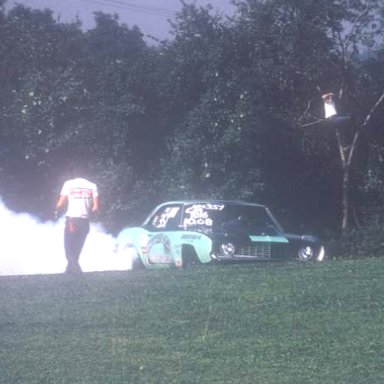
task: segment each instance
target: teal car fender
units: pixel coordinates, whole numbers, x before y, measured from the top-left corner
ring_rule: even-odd
[[[183,258],[184,264],[187,257],[195,257],[198,262],[205,264],[211,262],[212,260],[211,254],[212,250],[212,239],[206,235],[201,233],[187,231],[183,232],[177,232],[174,234],[180,236],[174,240],[182,246]]]
[[[116,242],[116,252],[120,254],[124,257],[129,257],[133,260],[140,258],[144,265],[149,262],[144,258],[146,257],[145,248],[147,245],[148,231],[142,228],[138,227],[133,227],[131,228],[126,228],[119,233]]]
[[[120,232],[117,238],[117,251],[121,253],[129,253],[132,259],[139,259],[145,268],[182,267],[193,258],[200,263],[209,263],[211,260],[212,240],[206,235],[194,232],[184,231],[171,231],[151,232],[143,228],[137,227],[127,228]]]

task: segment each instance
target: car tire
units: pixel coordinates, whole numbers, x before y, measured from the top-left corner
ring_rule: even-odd
[[[302,246],[298,251],[298,254],[297,254],[299,261],[306,262],[311,261],[315,259],[315,250],[312,246],[308,245],[304,245],[306,246]]]
[[[298,254],[298,259],[303,262],[314,261],[320,262],[324,260],[326,256],[324,247],[322,246],[316,248],[307,245],[299,249]]]
[[[136,256],[132,261],[132,270],[135,271],[140,270],[144,270],[145,268],[144,264],[139,256]]]
[[[193,266],[191,265],[195,265],[200,264],[200,260],[199,260],[193,247],[191,246],[183,246],[182,251],[182,264],[183,268],[187,268]]]

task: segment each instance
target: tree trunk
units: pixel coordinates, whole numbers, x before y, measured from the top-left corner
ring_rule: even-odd
[[[343,165],[342,186],[342,220],[341,227],[342,235],[345,236],[348,230],[349,214],[349,208],[350,204],[349,199],[349,194],[350,172],[350,167],[346,164],[344,167]]]
[[[341,164],[342,174],[342,184],[341,186],[342,190],[341,213],[342,214],[341,221],[341,232],[343,236],[347,233],[348,229],[349,205],[349,194],[350,172],[350,158],[351,152],[352,147],[345,147],[344,139],[339,126],[335,129],[338,145]]]
[[[339,131],[336,132],[338,139],[339,151],[341,159],[343,172],[342,189],[342,224],[341,228],[342,232],[342,236],[346,234],[348,230],[348,222],[350,210],[350,199],[349,195],[350,183],[350,174],[355,152],[356,151],[360,136],[360,133],[366,128],[374,113],[377,108],[383,103],[384,99],[384,92],[383,92],[368,113],[362,123],[355,132],[353,139],[348,147],[343,147],[341,136]]]

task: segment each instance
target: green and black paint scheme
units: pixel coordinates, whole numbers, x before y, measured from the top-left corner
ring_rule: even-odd
[[[295,260],[306,261],[322,261],[325,257],[324,245],[316,236],[289,234],[285,233],[280,225],[267,207],[263,205],[233,201],[209,200],[197,200],[195,201],[173,201],[164,203],[156,207],[140,227],[124,228],[117,237],[117,251],[131,256],[133,269],[145,268],[152,269],[175,267],[184,267],[194,263],[204,264],[226,262],[269,261]]]

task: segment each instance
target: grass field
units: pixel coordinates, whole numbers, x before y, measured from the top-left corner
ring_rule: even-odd
[[[350,261],[331,261],[321,264],[235,265],[198,267],[187,270],[91,273],[80,276],[55,275],[0,278],[0,384],[11,384],[99,384],[125,383],[164,384],[287,383],[330,383],[384,383],[384,259]]]

